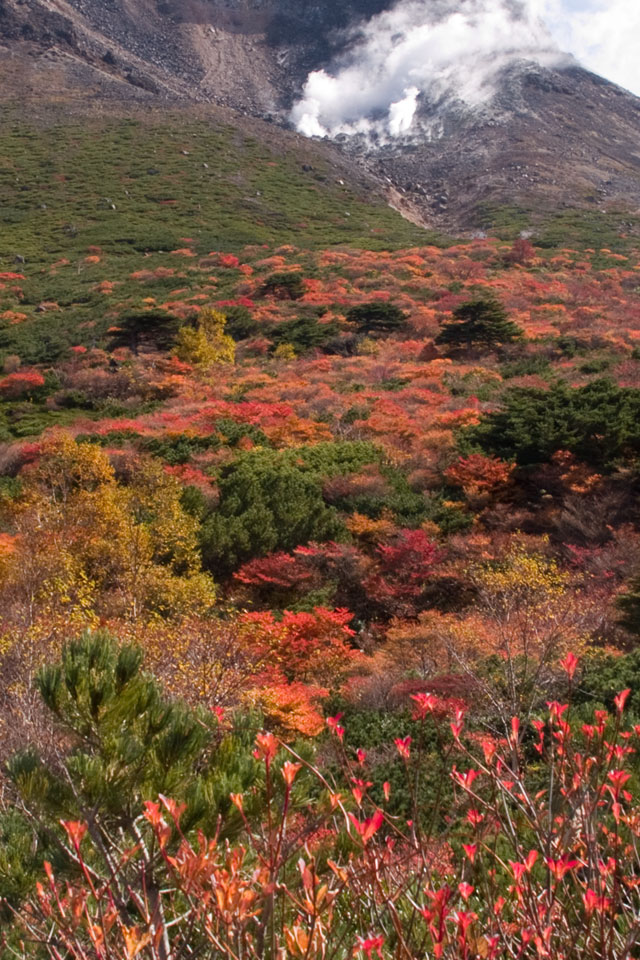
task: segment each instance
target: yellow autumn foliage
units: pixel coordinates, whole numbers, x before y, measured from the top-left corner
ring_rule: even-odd
[[[186,325],[179,330],[174,350],[174,354],[181,360],[201,368],[207,368],[217,364],[235,363],[235,343],[232,337],[225,333],[226,317],[221,312],[211,309],[200,311],[195,327]]]
[[[296,352],[294,346],[289,343],[281,343],[276,348],[273,355],[277,360],[290,361],[296,359]]]
[[[105,451],[95,444],[79,443],[63,433],[46,441],[44,454],[35,469],[25,475],[23,497],[5,507],[5,519],[16,536],[14,551],[0,556],[0,585],[5,611],[11,613],[11,619],[28,627],[45,613],[53,617],[63,612],[71,624],[91,625],[92,618],[177,617],[208,612],[216,601],[213,580],[201,570],[197,539],[197,521],[182,509],[180,483],[166,474],[159,462],[141,460],[133,465],[127,484],[118,482]]]

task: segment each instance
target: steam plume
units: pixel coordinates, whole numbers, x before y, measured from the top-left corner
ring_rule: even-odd
[[[455,99],[474,107],[491,100],[498,73],[513,60],[530,60],[549,67],[567,58],[555,46],[537,11],[545,0],[401,0],[395,6],[371,19],[354,33],[349,52],[329,70],[315,71],[308,76],[301,99],[293,108],[292,119],[299,131],[308,136],[366,135],[386,139],[405,136],[410,133],[420,103],[435,105],[446,99]]]

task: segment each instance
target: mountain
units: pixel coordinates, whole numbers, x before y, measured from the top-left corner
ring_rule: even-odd
[[[103,0],[0,0],[0,37],[5,61],[44,75],[56,64],[59,81],[74,89],[92,75],[94,86],[108,95],[118,88],[123,95],[136,96],[136,89],[169,98],[214,102],[254,113],[282,112],[308,71],[328,61],[340,48],[340,32],[355,18],[384,8],[382,0],[355,0],[339,5],[299,0]]]
[[[400,149],[393,143],[379,149],[374,155],[364,153],[363,162],[380,176],[388,177],[407,194],[420,197],[426,214],[437,214],[441,220],[482,225],[500,205],[548,211],[579,207],[600,211],[626,210],[631,214],[640,214],[640,100],[615,85],[575,65],[559,70],[545,69],[529,63],[517,63],[503,71],[499,91],[489,105],[479,110],[453,109],[440,115],[441,135],[434,139],[417,139]]]
[[[346,62],[360,35],[357,28],[388,9],[388,0],[354,0],[339,4],[314,0],[0,0],[0,66],[4,99],[79,99],[97,104],[126,101],[212,104],[285,126],[310,72]],[[640,212],[640,99],[566,60],[556,64],[513,58],[498,70],[492,96],[472,106],[453,95],[434,100],[420,95],[411,134],[374,141],[369,137],[337,135],[337,147],[376,179],[394,203],[420,222],[455,229],[488,229],[505,218],[515,224],[524,211],[544,215],[575,208],[618,217],[622,226]]]

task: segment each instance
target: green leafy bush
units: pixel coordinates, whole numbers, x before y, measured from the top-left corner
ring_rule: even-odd
[[[463,435],[463,446],[477,448],[505,459],[515,458],[518,463],[524,465],[547,462],[558,450],[570,451],[584,461],[600,468],[612,466],[616,461],[636,457],[640,452],[640,389],[619,386],[609,379],[599,379],[579,388],[572,388],[564,382],[555,383],[550,389],[511,388],[504,396],[502,409],[489,414],[481,423],[468,429]]]
[[[364,333],[383,332],[391,332],[402,329],[409,316],[396,305],[387,301],[379,300],[356,305],[347,311],[346,317],[347,321],[356,325],[359,331]]]

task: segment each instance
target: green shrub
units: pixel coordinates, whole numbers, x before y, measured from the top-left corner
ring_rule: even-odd
[[[513,459],[523,465],[547,462],[558,450],[570,451],[584,461],[600,468],[610,467],[617,461],[638,456],[640,452],[640,389],[620,387],[610,379],[600,379],[575,390],[563,382],[554,383],[550,389],[513,388],[504,395],[502,409],[491,413],[479,424],[466,430],[462,436],[463,448],[468,449],[475,447],[504,459]]]
[[[553,372],[549,360],[545,357],[537,354],[530,356],[525,356],[503,364],[500,369],[501,376],[505,379],[517,378],[527,376],[534,376],[547,377]]]
[[[391,332],[401,329],[409,317],[396,305],[387,301],[379,300],[357,305],[349,309],[346,315],[347,321],[356,325],[359,331],[364,333],[385,332]]]
[[[320,324],[315,318],[306,317],[299,318],[280,323],[270,331],[270,335],[275,344],[290,344],[298,354],[303,353],[311,349],[324,347],[336,334],[338,329],[335,323]]]
[[[492,348],[521,339],[523,331],[514,322],[509,320],[505,309],[497,299],[489,297],[479,297],[461,305],[453,311],[453,319],[444,324],[435,340],[436,344],[454,347],[465,347],[469,349],[474,346]]]

